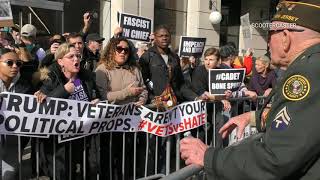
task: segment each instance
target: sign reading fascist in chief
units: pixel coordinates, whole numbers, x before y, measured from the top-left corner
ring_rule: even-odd
[[[129,39],[141,41],[145,41],[149,42],[149,37],[151,33],[152,27],[152,20],[144,17],[132,15],[130,14],[121,13],[120,16],[120,20],[119,24],[123,29],[123,31],[122,36],[123,36]]]
[[[245,73],[245,69],[210,69],[209,74],[209,86],[210,94],[217,95],[224,95],[226,90],[237,91],[243,82]]]
[[[201,57],[205,46],[206,40],[206,38],[192,37],[190,37],[182,36],[180,40],[179,50],[179,54],[180,56],[184,56],[188,57],[193,56],[197,58],[199,58]]]

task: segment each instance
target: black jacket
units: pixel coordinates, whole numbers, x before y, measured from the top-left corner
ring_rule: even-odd
[[[209,87],[208,72],[205,67],[204,65],[199,65],[201,66],[197,66],[195,70],[193,71],[192,78],[192,87],[195,92],[199,95],[200,95],[206,91],[209,91]]]
[[[65,77],[61,70],[60,66],[56,62],[49,66],[50,67],[46,70],[42,70],[41,73],[41,79],[43,83],[43,84],[40,89],[43,93],[50,97],[53,97],[66,99],[71,95],[65,90],[64,86],[68,81]],[[92,99],[100,98],[99,92],[97,89],[95,81],[94,73],[81,69],[78,75],[82,83],[83,88],[89,99],[89,101],[94,100]]]
[[[186,84],[184,80],[183,74],[181,69],[178,56],[169,50],[168,54],[168,62],[172,67],[172,78],[170,82],[168,68],[165,62],[155,46],[151,47],[142,55],[139,61],[141,68],[142,74],[144,81],[148,88],[149,94],[149,100],[156,96],[160,95],[164,90],[169,82],[173,89],[175,94],[177,96],[179,103],[185,100],[189,101],[194,100],[197,96],[191,89],[190,85]],[[150,81],[153,85],[152,89],[150,86]]]

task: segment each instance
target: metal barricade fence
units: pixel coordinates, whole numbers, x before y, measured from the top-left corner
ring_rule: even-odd
[[[21,148],[21,136],[18,136],[18,156],[17,164],[18,172],[13,179],[25,180],[26,179],[48,179],[85,180],[98,179],[119,180],[136,179],[140,180],[157,179],[185,179],[189,177],[198,177],[198,179],[205,179],[205,175],[199,167],[195,166],[185,166],[184,162],[180,159],[180,147],[179,140],[184,137],[180,134],[164,138],[142,132],[128,133],[123,133],[112,132],[88,136],[72,141],[58,144],[56,140],[57,135],[50,139],[31,138],[33,143],[29,143],[26,148]],[[247,98],[230,99],[232,106],[230,113],[222,111],[220,102],[208,102],[207,105],[212,109],[207,109],[208,114],[212,116],[205,125],[191,131],[192,136],[202,139],[207,144],[213,146],[226,146],[228,142],[220,140],[217,134],[218,126],[222,124],[217,124],[217,116],[220,115],[218,121],[224,121],[236,115],[252,110],[256,110],[261,107],[264,101],[264,97],[259,97],[254,102]],[[1,157],[1,180],[8,180],[4,175],[2,156]],[[52,148],[52,157],[46,156],[44,149]],[[47,161],[52,163],[51,169],[44,169]],[[47,147],[48,142],[43,141],[52,141],[51,147]],[[48,171],[50,175],[46,174]]]

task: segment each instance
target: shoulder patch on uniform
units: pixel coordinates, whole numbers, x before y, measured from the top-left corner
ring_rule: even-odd
[[[272,129],[281,130],[282,130],[288,127],[290,123],[291,118],[287,110],[287,107],[286,106],[280,110],[277,114],[274,120],[272,121],[271,126]]]
[[[308,80],[308,79],[301,75],[292,75],[294,76],[290,76],[285,82],[282,89],[282,92],[285,98],[292,101],[298,101],[303,99],[309,94],[310,88],[310,84]]]

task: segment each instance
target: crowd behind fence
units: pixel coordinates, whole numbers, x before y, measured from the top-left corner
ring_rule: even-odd
[[[203,126],[184,134],[178,134],[167,137],[160,137],[142,132],[126,133],[110,132],[97,135],[97,146],[98,152],[96,157],[89,157],[87,148],[90,136],[85,137],[76,140],[62,143],[69,155],[65,162],[68,164],[66,172],[68,173],[67,179],[71,180],[76,179],[131,179],[138,179],[142,180],[153,179],[184,179],[191,176],[201,176],[205,180],[205,175],[198,166],[191,166],[185,167],[184,163],[180,158],[180,146],[179,141],[184,137],[190,134],[195,137],[202,139],[205,143],[211,146],[216,146],[218,134],[217,124],[216,113],[222,113],[227,121],[229,118],[248,111],[259,109],[263,103],[265,97],[259,97],[253,101],[248,98],[244,98],[230,99],[232,107],[230,112],[216,112],[216,102],[207,102],[213,105],[212,122],[208,122]],[[39,154],[39,138],[32,138],[33,143],[29,143],[27,147],[22,149],[22,143],[25,143],[22,136],[18,136],[18,166],[19,170],[18,179],[21,180],[34,178],[35,179],[48,179],[48,177],[41,177],[40,172],[41,164]],[[82,157],[82,166],[76,163],[76,175],[72,169],[74,148],[73,144],[82,142],[83,148],[79,149],[79,153]],[[88,160],[93,160],[89,158],[95,158],[98,163],[96,174],[92,175],[87,173]],[[55,141],[57,136],[53,136],[53,153],[53,180],[56,180],[56,145]],[[231,136],[228,140],[223,140],[223,146],[227,146],[229,141],[233,141]],[[108,146],[100,145],[101,140],[107,142]],[[32,145],[36,152],[33,155],[30,151]],[[5,168],[5,164],[3,160],[1,164],[1,169]],[[31,159],[35,163],[31,163]],[[32,168],[34,169],[32,174]]]

